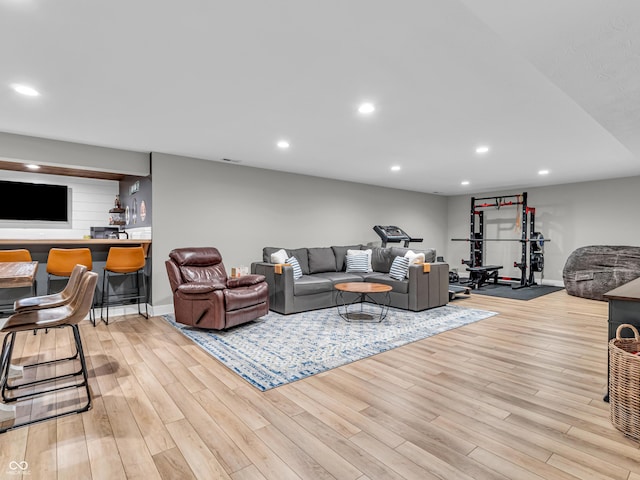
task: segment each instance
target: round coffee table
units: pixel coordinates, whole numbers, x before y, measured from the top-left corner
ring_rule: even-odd
[[[348,321],[356,320],[361,321],[370,321],[381,322],[387,315],[389,309],[391,286],[383,284],[368,282],[349,282],[345,283],[338,283],[334,287],[338,292],[336,300],[336,305],[339,315],[344,319]],[[377,315],[363,311],[363,304],[367,301],[379,308],[379,314]],[[351,293],[356,293],[361,296],[352,302],[346,302],[344,296],[344,292]],[[375,293],[384,293],[383,302],[378,302],[372,296]],[[349,308],[355,305],[359,305],[360,309]]]

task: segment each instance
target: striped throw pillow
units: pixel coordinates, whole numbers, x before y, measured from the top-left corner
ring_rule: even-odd
[[[347,266],[346,271],[348,273],[366,273],[370,270],[368,269],[369,259],[368,254],[361,254],[346,255],[346,262]]]
[[[302,277],[302,271],[300,265],[298,261],[294,256],[287,258],[285,263],[289,264],[292,266],[293,270],[293,275],[294,279],[298,279]]]
[[[399,280],[403,280],[407,274],[410,262],[410,258],[401,256],[396,256],[393,261],[389,272],[389,276],[394,279]]]

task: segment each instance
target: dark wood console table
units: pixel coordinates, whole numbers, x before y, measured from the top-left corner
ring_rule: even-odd
[[[615,338],[618,326],[622,324],[631,324],[640,330],[640,277],[604,294],[604,298],[608,300],[609,304],[608,331],[608,340]],[[626,329],[621,333],[625,336],[632,336],[632,332]],[[609,401],[608,389],[604,401]],[[608,379],[607,386],[609,382],[609,363],[608,366]]]

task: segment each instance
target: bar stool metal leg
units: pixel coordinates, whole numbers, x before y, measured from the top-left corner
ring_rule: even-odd
[[[101,318],[107,325],[109,321],[109,309],[111,305],[125,305],[135,300],[137,306],[138,314],[143,316],[149,319],[148,306],[148,299],[149,293],[144,270],[146,263],[144,249],[140,246],[136,247],[111,247],[109,251],[104,269],[101,308]],[[120,276],[123,278],[134,275],[133,281],[136,283],[125,293],[120,294],[119,298],[112,300],[113,296],[110,291],[111,284],[110,279]],[[145,314],[142,313],[140,303],[143,299],[145,303]],[[103,310],[106,309],[106,318]],[[142,280],[139,278],[142,274]],[[144,291],[141,291],[141,286]]]
[[[13,337],[9,342],[8,355],[5,363],[5,345],[3,345],[3,376],[2,374],[3,387],[2,396],[5,403],[8,404],[24,399],[40,396],[67,389],[74,388],[83,388],[86,394],[87,400],[80,407],[70,410],[14,424],[4,428],[0,428],[0,433],[24,426],[42,422],[48,420],[64,416],[88,411],[91,407],[92,402],[88,379],[88,372],[80,335],[77,323],[64,326],[71,327],[73,331],[74,341],[77,353],[76,355],[80,361],[80,369],[76,372],[52,377],[45,379],[33,381],[13,386],[9,386],[5,374],[9,369],[15,336],[16,332],[12,332],[7,335]],[[21,395],[11,396],[6,396],[6,390],[26,388],[80,375],[82,375],[82,381],[78,383],[29,392]],[[24,367],[30,367],[63,361],[69,359],[61,359],[47,362],[41,362],[29,365]],[[8,411],[7,407],[3,410]]]

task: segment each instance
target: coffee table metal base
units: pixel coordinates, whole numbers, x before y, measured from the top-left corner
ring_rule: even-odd
[[[361,293],[359,298],[351,302],[345,301],[344,295],[344,291],[338,290],[336,305],[338,313],[345,321],[362,321],[366,322],[379,323],[386,318],[389,309],[390,297],[389,291],[384,292],[384,300],[381,302],[376,301],[372,296],[366,293]],[[372,306],[372,308],[376,308],[380,312],[370,312],[364,311],[364,307],[365,303]]]

